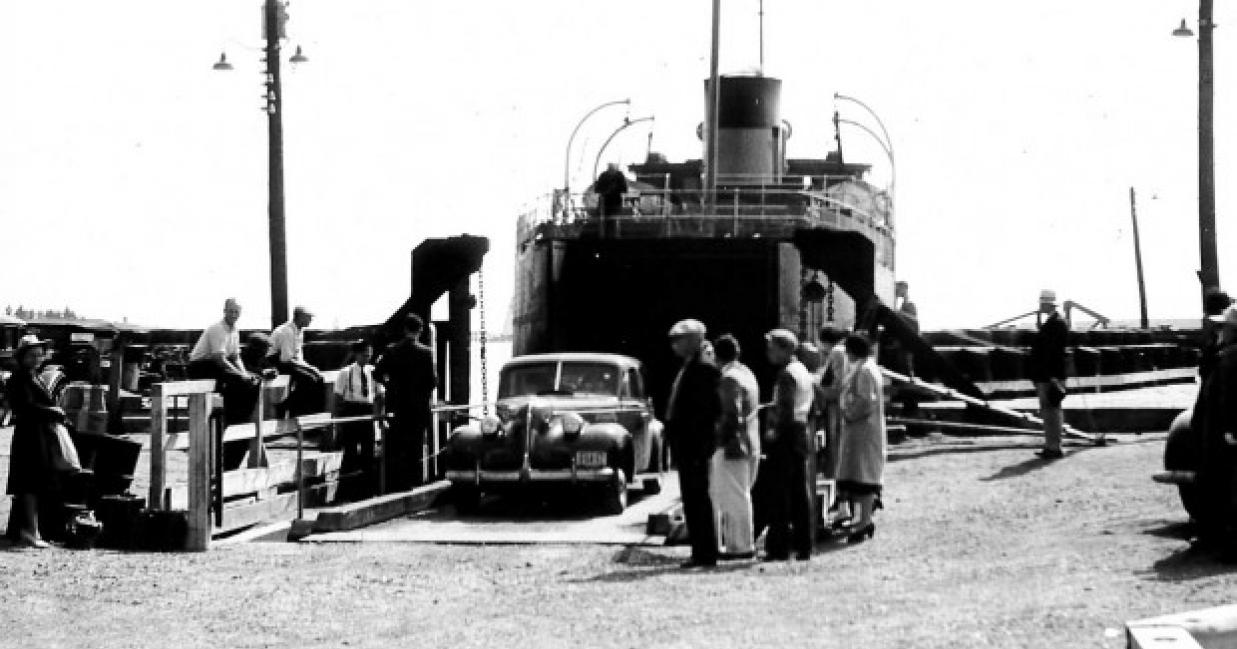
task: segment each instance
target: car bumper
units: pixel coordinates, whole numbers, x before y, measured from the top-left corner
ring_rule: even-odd
[[[1197,483],[1197,474],[1195,471],[1177,470],[1168,470],[1153,474],[1152,478],[1156,483],[1167,484],[1188,485]]]
[[[611,480],[615,474],[615,469],[608,467],[593,469],[569,469],[549,470],[533,469],[526,471],[454,470],[447,470],[446,477],[449,481],[455,483],[488,484],[500,484],[574,482],[605,482]]]

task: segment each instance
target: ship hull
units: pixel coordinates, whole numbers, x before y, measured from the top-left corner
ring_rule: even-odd
[[[828,277],[807,266],[799,248],[791,240],[758,238],[542,239],[527,242],[517,257],[517,280],[514,309],[514,352],[520,354],[572,351],[611,352],[637,357],[646,364],[655,396],[663,400],[678,365],[668,346],[667,332],[675,321],[692,317],[707,323],[710,338],[727,333],[735,335],[744,350],[743,360],[757,372],[763,386],[771,384],[772,370],[764,358],[764,333],[779,326],[798,332],[812,332],[828,321],[849,329],[856,322],[856,301],[835,286],[822,302],[804,302],[802,286],[814,277],[829,286]],[[892,301],[893,271],[878,264],[871,279],[876,295]]]

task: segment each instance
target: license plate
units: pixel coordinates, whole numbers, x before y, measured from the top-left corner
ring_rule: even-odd
[[[606,466],[607,456],[606,452],[602,451],[581,451],[576,453],[576,463],[579,468],[601,468]]]

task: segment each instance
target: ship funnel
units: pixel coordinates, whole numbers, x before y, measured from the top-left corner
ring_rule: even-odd
[[[720,86],[718,115],[717,170],[718,183],[725,185],[756,185],[778,183],[781,179],[784,167],[786,130],[780,116],[780,100],[781,80],[760,75],[724,75],[719,77]],[[706,79],[704,83],[707,108],[710,82]]]

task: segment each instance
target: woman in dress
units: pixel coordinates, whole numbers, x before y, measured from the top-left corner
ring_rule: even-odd
[[[858,335],[850,335],[845,339],[844,346],[851,369],[841,396],[842,432],[839,438],[837,484],[842,497],[850,502],[853,523],[843,530],[852,544],[874,536],[875,527],[872,516],[881,493],[886,454],[886,435],[883,398],[883,384],[880,370],[872,356],[871,344],[866,338]]]
[[[8,528],[10,537],[17,544],[35,548],[45,548],[49,545],[40,537],[38,522],[39,499],[52,494],[58,484],[52,446],[57,443],[49,426],[65,423],[65,414],[55,401],[38,373],[44,361],[44,342],[30,335],[22,337],[14,356],[18,367],[7,383],[7,394],[14,418],[14,429],[11,447],[7,493],[15,498]]]

